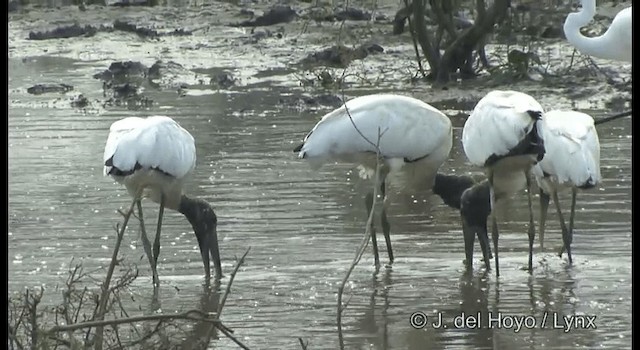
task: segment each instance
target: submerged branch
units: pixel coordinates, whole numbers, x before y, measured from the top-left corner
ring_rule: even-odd
[[[380,180],[381,164],[381,152],[379,146],[381,137],[385,133],[378,128],[378,137],[375,144],[366,138],[356,126],[345,102],[344,106],[351,123],[361,136],[375,147],[376,151],[376,166],[374,179],[373,198],[362,241],[350,266],[342,281],[338,290],[337,311],[337,324],[340,349],[344,350],[344,338],[342,330],[342,313],[346,307],[341,304],[345,286],[348,281],[351,274],[361,259],[370,240],[373,227],[373,220],[378,192]],[[343,102],[344,100],[344,93],[343,95]]]

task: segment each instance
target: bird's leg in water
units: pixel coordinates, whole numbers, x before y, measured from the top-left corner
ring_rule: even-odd
[[[535,225],[533,219],[533,207],[532,202],[531,185],[530,170],[531,169],[527,168],[524,173],[525,175],[527,188],[528,202],[528,208],[530,217],[529,218],[528,232],[529,242],[529,257],[528,264],[529,272],[532,273],[533,269],[533,247],[535,236]]]
[[[490,203],[491,207],[492,227],[492,238],[494,246],[494,254],[495,264],[496,276],[499,276],[499,268],[498,239],[499,235],[497,221],[496,217],[495,202],[495,193],[493,185],[493,171],[490,171],[488,175],[488,179],[490,186]]]
[[[164,208],[165,204],[165,196],[163,192],[161,195],[160,207],[159,210],[157,228],[156,234],[153,247],[154,256],[154,260],[156,268],[157,268],[157,263],[159,255],[160,247],[160,236],[163,217]]]
[[[377,242],[374,224],[372,219],[370,230],[372,245],[374,256],[374,264],[377,272],[380,266],[379,259],[379,255],[377,246]],[[367,218],[372,215],[371,211],[372,211],[374,199],[372,191],[366,195],[365,200],[365,204],[367,211]]]
[[[150,240],[148,238],[145,227],[143,217],[143,213],[140,199],[138,199],[136,204],[138,209],[138,217],[140,222],[141,238],[144,250],[146,254],[150,264],[152,270],[153,282],[154,286],[159,286],[159,279],[154,261]]]
[[[568,230],[566,226],[558,203],[557,206],[557,211],[560,219],[560,223],[562,231],[563,241],[563,246],[559,253],[560,258],[565,250],[567,250],[569,264],[572,264],[572,258],[571,251],[570,247],[572,242],[573,217],[575,212],[575,189],[573,189],[572,194],[572,202],[570,220],[570,225]],[[557,193],[554,193],[554,201],[557,201]]]
[[[490,245],[487,232],[486,223],[485,223],[484,227],[476,232],[480,244],[481,250],[483,254],[483,259],[485,263],[486,270],[490,270],[490,260],[492,256],[491,251]]]
[[[394,257],[391,244],[390,235],[390,225],[387,218],[386,211],[386,207],[387,203],[386,196],[385,181],[383,180],[381,184],[382,203],[381,222],[382,227],[387,247],[388,254],[389,260],[389,266],[394,262]]]
[[[550,198],[550,196],[545,193],[541,188],[539,192],[540,198],[540,248],[542,252],[544,249],[544,236],[545,230],[546,220],[548,209]]]
[[[473,267],[473,249],[475,238],[476,233],[468,224],[466,218],[462,217],[462,227],[464,240],[465,250],[465,261],[464,261],[467,271],[471,271]]]

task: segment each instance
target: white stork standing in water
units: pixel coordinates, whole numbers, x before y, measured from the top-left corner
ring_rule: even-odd
[[[546,152],[544,157],[532,170],[540,189],[540,245],[543,250],[544,233],[547,211],[551,196],[555,204],[561,227],[564,246],[559,255],[566,249],[569,263],[572,264],[571,247],[573,232],[576,198],[577,190],[593,188],[601,181],[600,166],[600,145],[593,118],[587,114],[575,111],[568,111],[554,110],[546,113],[541,123],[541,136],[544,140]],[[567,229],[558,198],[558,191],[570,187],[572,191],[572,198],[569,225]]]
[[[115,122],[111,125],[104,153],[104,174],[112,176],[117,182],[124,185],[131,196],[136,199],[141,222],[142,242],[152,269],[154,286],[158,286],[157,263],[160,247],[160,232],[164,207],[178,211],[186,217],[193,227],[199,246],[205,270],[206,280],[210,280],[210,255],[213,260],[216,278],[220,278],[222,274],[217,235],[217,218],[211,206],[205,201],[188,197],[182,191],[184,180],[195,169],[196,155],[195,141],[191,134],[180,126],[171,118],[164,116],[151,116],[147,118],[129,117]],[[150,242],[143,227],[141,200],[144,196],[160,204],[157,230],[152,253]]]
[[[431,190],[436,182],[436,172],[448,157],[452,146],[452,127],[450,119],[437,109],[417,99],[405,96],[388,94],[376,94],[354,98],[339,108],[325,115],[305,137],[303,143],[294,149],[298,156],[307,160],[315,169],[327,161],[359,164],[361,170],[360,175],[365,178],[375,175],[377,147],[383,162],[379,183],[374,186],[380,186],[383,202],[381,221],[390,263],[394,260],[389,234],[390,228],[386,213],[386,200],[387,184],[405,193],[411,193],[423,190]],[[376,267],[380,267],[375,232],[372,231],[372,242]],[[373,192],[365,195],[365,204],[369,212],[373,202]]]
[[[498,228],[495,209],[499,207],[505,198],[509,197],[526,186],[528,194],[530,220],[528,229],[529,241],[529,270],[532,271],[533,242],[535,235],[532,206],[530,168],[543,158],[545,151],[544,143],[539,131],[539,122],[543,117],[543,108],[533,97],[520,92],[495,90],[490,92],[479,101],[463,126],[462,141],[464,150],[467,157],[472,164],[483,167],[487,176],[490,196],[490,210],[492,218],[492,230],[496,275],[499,276],[498,241]],[[473,201],[467,196],[482,193],[482,191],[467,190],[463,195],[462,202]],[[463,215],[463,230],[467,218]]]
[[[600,166],[600,145],[595,126],[607,122],[631,115],[631,111],[595,120],[590,116],[582,112],[556,110],[545,113],[543,120],[539,122],[539,132],[543,139],[546,152],[543,159],[531,168],[540,189],[540,245],[543,250],[546,217],[550,198],[554,198],[563,236],[563,247],[560,256],[566,248],[569,254],[569,262],[572,263],[570,246],[572,241],[577,190],[594,188],[601,181]],[[485,258],[491,254],[487,244],[487,233],[486,222],[491,210],[490,199],[490,187],[487,180],[475,184],[458,176],[448,176],[454,179],[460,178],[469,189],[465,190],[459,202],[452,206],[460,209],[463,222],[467,267],[471,268],[474,234],[478,235]],[[567,229],[560,207],[557,192],[571,187],[572,197],[570,223]]]
[[[569,14],[566,19],[563,28],[567,40],[577,49],[584,54],[600,58],[608,59],[626,62],[632,62],[632,8],[630,6],[620,11],[614,18],[610,26],[605,33],[597,37],[586,37],[580,32],[580,28],[587,25],[593,18],[596,12],[596,0],[581,0],[582,9],[578,12]]]

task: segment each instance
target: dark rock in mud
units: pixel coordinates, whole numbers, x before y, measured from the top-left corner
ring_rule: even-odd
[[[370,13],[360,9],[349,7],[348,8],[338,11],[334,14],[335,19],[339,21],[345,20],[364,21],[371,20],[371,15]]]
[[[143,108],[152,107],[154,101],[145,96],[138,96],[124,99],[111,98],[105,101],[102,107],[106,108],[112,106],[118,106],[116,107],[126,106],[130,110],[137,110]]]
[[[319,105],[337,108],[338,107],[342,106],[343,102],[341,98],[336,95],[329,94],[316,95],[318,96],[306,98],[303,96],[305,103],[312,105]]]
[[[238,79],[234,78],[232,74],[228,72],[221,72],[213,77],[210,81],[210,85],[216,85],[221,88],[225,89],[230,88],[230,87],[235,85],[237,80]]]
[[[244,21],[238,24],[233,25],[236,26],[249,27],[252,26],[267,26],[282,23],[287,23],[291,21],[296,18],[297,14],[290,6],[285,6],[279,5],[272,8],[261,16],[256,17],[255,19]]]
[[[115,20],[113,26],[114,29],[137,34],[142,37],[155,38],[159,36],[158,32],[152,29],[140,27],[133,23],[126,22],[125,20]]]
[[[135,61],[118,61],[112,63],[109,68],[101,73],[96,74],[92,77],[105,81],[112,81],[117,80],[121,81],[126,82],[127,79],[134,78],[146,78],[148,73],[147,67],[143,64],[139,62]]]
[[[172,35],[181,36],[185,36],[192,35],[192,32],[181,28],[176,29],[172,31],[166,32],[158,32],[157,30],[141,26],[137,24],[131,22],[126,20],[119,19],[115,21],[114,20],[113,29],[127,32],[134,33],[144,38],[156,38],[160,36]]]
[[[165,63],[164,61],[158,60],[150,67],[147,74],[150,79],[160,79],[164,74],[167,70],[178,69],[184,69],[181,65],[175,62],[171,61]]]
[[[61,83],[57,83],[55,84],[37,84],[33,86],[28,88],[27,91],[29,94],[38,95],[46,93],[64,93],[73,90],[73,86],[67,84]]]
[[[83,95],[81,94],[72,98],[71,99],[71,106],[75,108],[85,108],[90,105],[90,104],[89,100]]]
[[[52,30],[39,32],[29,32],[29,40],[42,40],[64,38],[69,38],[74,37],[85,36],[89,37],[95,35],[98,30],[97,28],[89,25],[83,26],[77,24],[69,26],[64,26],[58,27]]]
[[[112,106],[125,106],[129,109],[134,110],[151,106],[154,102],[147,97],[139,93],[140,87],[132,83],[116,84],[111,84],[106,82],[103,84],[104,96],[109,98],[104,102],[103,106],[106,108]]]
[[[186,78],[189,82],[195,79],[195,73],[179,64],[173,61],[166,61],[158,60],[149,68],[148,75],[148,81],[151,86],[157,88],[178,88],[182,85],[188,85],[184,83]]]
[[[153,6],[157,5],[158,0],[118,0],[120,1],[110,3],[109,5],[112,6],[119,7],[140,6]]]
[[[380,53],[385,50],[380,45],[374,44],[366,44],[354,49],[339,45],[333,46],[316,53],[310,54],[299,63],[305,66],[326,66],[340,68],[345,68],[354,60],[363,59],[370,54]]]
[[[266,28],[253,28],[251,31],[251,36],[247,39],[243,41],[246,44],[254,44],[258,42],[263,39],[275,37],[281,39],[283,35],[282,31],[274,32]]]
[[[336,95],[330,94],[322,94],[314,96],[305,94],[298,96],[287,96],[279,98],[279,103],[284,106],[288,108],[292,108],[300,110],[309,109],[307,108],[327,107],[336,108],[341,106],[343,103],[342,99]]]
[[[112,91],[114,98],[123,99],[130,98],[138,96],[138,88],[136,85],[128,83],[119,84],[108,86]]]

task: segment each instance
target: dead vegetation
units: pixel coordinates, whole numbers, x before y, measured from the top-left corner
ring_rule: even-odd
[[[117,234],[111,260],[104,279],[100,281],[95,277],[101,271],[86,271],[81,264],[71,264],[66,280],[51,292],[41,287],[28,289],[10,296],[8,302],[8,344],[10,350],[35,349],[136,349],[174,349],[205,349],[219,333],[235,342],[240,348],[247,349],[246,345],[236,338],[232,329],[224,325],[220,317],[231,290],[232,283],[250,248],[238,259],[224,291],[220,293],[220,281],[205,283],[200,303],[190,310],[169,312],[152,312],[146,315],[141,305],[131,307],[137,302],[131,291],[131,286],[138,276],[137,268],[118,255],[124,232],[132,212],[134,202],[128,212],[124,213],[124,223],[114,226]],[[61,293],[58,305],[44,305],[45,293]],[[153,299],[159,305],[158,290],[154,288]]]

